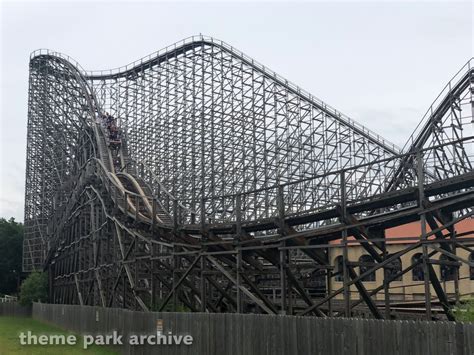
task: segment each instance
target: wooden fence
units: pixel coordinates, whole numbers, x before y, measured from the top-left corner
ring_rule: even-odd
[[[127,354],[201,354],[205,355],[218,354],[272,355],[277,354],[314,354],[329,355],[352,354],[381,354],[446,355],[450,354],[461,355],[474,354],[474,324],[446,322],[406,321],[390,321],[363,319],[325,318],[240,314],[230,314],[137,312],[121,309],[68,305],[34,304],[33,311],[34,318],[83,334],[106,334],[115,330],[123,336],[124,344],[131,334],[156,334],[158,328],[162,327],[163,335],[171,332],[175,335],[189,334],[193,337],[192,345],[154,345],[140,346],[124,345],[123,352]]]
[[[32,307],[30,306],[22,306],[19,304],[15,302],[4,302],[0,303],[0,316],[22,316],[26,317],[31,316],[32,311]]]

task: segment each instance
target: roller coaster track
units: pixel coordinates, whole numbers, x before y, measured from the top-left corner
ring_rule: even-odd
[[[192,311],[311,314],[319,316],[350,315],[366,312],[377,318],[394,317],[389,295],[380,303],[377,293],[389,294],[394,280],[422,264],[428,317],[452,317],[449,308],[454,299],[448,297],[433,266],[433,256],[446,255],[448,266],[473,263],[457,255],[456,249],[469,250],[470,235],[456,232],[460,222],[472,220],[474,175],[472,170],[474,139],[472,132],[474,72],[470,61],[447,86],[402,150],[230,46],[207,36],[189,38],[124,67],[102,72],[85,72],[75,60],[58,53],[42,50],[31,54],[30,77],[24,259],[24,270],[48,269],[51,297],[53,302],[88,304],[146,310],[185,307]],[[385,230],[417,221],[429,225],[394,254],[387,253]],[[119,121],[123,133],[119,143],[113,142],[95,116],[109,110]],[[358,243],[373,260],[367,265],[351,260],[347,251]],[[397,270],[394,261],[419,249],[424,256]],[[383,269],[383,286],[367,288],[366,276]],[[339,270],[334,264],[334,250],[343,250],[343,267]],[[352,287],[356,288],[358,296],[351,300]],[[342,287],[332,289],[339,279]]]

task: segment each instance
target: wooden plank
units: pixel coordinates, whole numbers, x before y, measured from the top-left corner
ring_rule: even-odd
[[[214,318],[215,327],[214,338],[214,344],[215,354],[225,354],[226,348],[226,339],[227,329],[226,314],[217,314]]]
[[[401,321],[400,324],[399,332],[400,344],[400,354],[409,354],[410,352],[410,345],[409,340],[407,337],[409,333],[410,330],[409,325],[409,321]]]
[[[320,355],[324,354],[325,349],[324,348],[323,341],[322,341],[324,334],[323,335],[324,330],[322,326],[320,325],[322,324],[321,319],[315,318],[312,317],[310,323],[311,345],[312,354]]]
[[[455,332],[456,330],[456,326],[455,322],[447,322],[446,331],[447,336],[448,334],[449,354],[452,355],[457,355],[456,336]]]

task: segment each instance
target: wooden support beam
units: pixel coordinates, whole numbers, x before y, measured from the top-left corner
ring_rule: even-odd
[[[382,315],[375,304],[375,303],[369,295],[367,291],[360,278],[357,277],[357,275],[354,270],[352,266],[348,266],[348,270],[350,278],[352,279],[355,285],[358,290],[361,297],[364,300],[372,314],[376,319],[383,319]]]
[[[235,278],[231,276],[229,272],[225,270],[223,266],[219,264],[219,262],[211,256],[206,256],[207,259],[230,281],[235,285],[240,288],[243,293],[244,293],[266,312],[270,314],[277,314],[277,311],[273,305],[267,300],[265,296],[262,297],[261,293],[257,292],[258,297],[252,293],[246,288],[242,285],[237,285]],[[250,281],[243,275],[246,282]],[[255,290],[256,292],[255,287],[250,286]]]
[[[430,275],[430,279],[431,283],[444,310],[446,317],[451,321],[455,321],[455,319],[452,313],[450,305],[445,293],[444,292],[434,269],[430,262],[428,265],[428,267]]]
[[[161,312],[175,293],[176,289],[180,286],[201,258],[201,254],[199,254],[189,266],[180,278],[176,283],[173,283],[173,286],[171,290],[168,295],[162,303],[158,311],[160,311]]]

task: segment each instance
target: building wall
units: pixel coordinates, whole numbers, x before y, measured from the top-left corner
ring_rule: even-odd
[[[412,270],[404,274],[401,281],[393,281],[390,285],[390,294],[391,300],[403,300],[407,301],[424,299],[424,281],[414,281]],[[466,296],[474,294],[474,280],[470,280],[470,269],[468,264],[462,263],[459,269],[459,292],[461,296]],[[441,265],[433,265],[436,273],[441,282],[443,288],[448,296],[454,297],[455,293],[455,281],[441,281]],[[360,257],[365,254],[368,255],[367,251],[361,246],[358,245],[348,246],[348,258],[350,262],[358,262]],[[372,290],[383,284],[383,268],[376,271],[375,281],[364,281],[364,285],[368,290]],[[421,247],[407,253],[401,257],[402,269],[409,266],[414,255],[422,252]],[[343,251],[341,247],[332,247],[329,254],[332,265],[336,265],[336,258],[342,255]],[[389,254],[397,253],[410,245],[408,244],[387,244],[387,250]],[[469,260],[470,253],[463,249],[457,247],[457,255],[465,260]],[[359,298],[358,293],[355,286],[351,286],[351,298],[355,299]],[[343,283],[338,281],[333,281],[332,287],[334,290],[343,287]],[[382,300],[385,298],[383,289],[377,295],[375,299]],[[430,259],[439,260],[440,252]],[[434,289],[431,286],[431,295],[435,297]],[[360,274],[359,267],[355,267],[356,272]],[[342,294],[336,298],[343,298]]]

